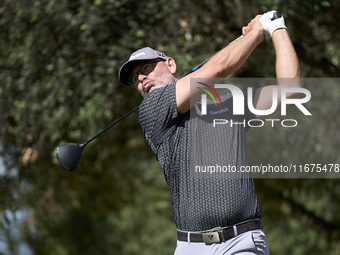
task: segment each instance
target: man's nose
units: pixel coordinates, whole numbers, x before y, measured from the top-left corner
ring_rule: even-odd
[[[148,75],[142,74],[144,73],[139,72],[138,75],[138,79],[141,83],[144,79],[146,79]]]

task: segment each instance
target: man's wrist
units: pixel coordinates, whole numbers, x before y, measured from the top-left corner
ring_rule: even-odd
[[[263,42],[264,38],[264,30],[262,29],[263,30],[259,29],[252,29],[252,30],[248,32],[247,36],[255,37],[253,38],[256,40],[257,44],[261,44],[259,43]]]
[[[273,31],[271,38],[272,36],[272,40],[274,40],[279,37],[283,35],[287,35],[288,33],[287,29],[285,28],[278,28],[280,29],[275,29],[277,30]]]

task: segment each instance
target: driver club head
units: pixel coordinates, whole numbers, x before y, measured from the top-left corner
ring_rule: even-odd
[[[70,143],[66,143],[59,146],[56,150],[56,154],[59,161],[64,168],[69,171],[75,171],[79,168],[82,158],[84,146],[82,144]]]

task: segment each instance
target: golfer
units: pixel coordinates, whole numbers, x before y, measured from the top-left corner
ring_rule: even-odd
[[[271,36],[276,54],[276,72],[277,78],[300,78],[298,60],[287,31],[283,17],[273,20],[274,10],[261,15],[257,15],[247,26],[242,28],[243,37],[222,49],[198,70],[180,79],[176,75],[177,68],[175,60],[160,52],[147,47],[132,53],[128,61],[122,65],[119,74],[119,78],[122,84],[134,86],[144,99],[139,108],[139,119],[146,140],[157,159],[160,165],[170,190],[173,214],[177,228],[177,247],[174,255],[227,254],[269,254],[267,239],[262,229],[260,205],[255,190],[252,178],[215,178],[193,177],[190,159],[190,151],[197,145],[191,144],[194,138],[198,144],[207,134],[212,139],[223,141],[225,145],[221,153],[212,155],[218,159],[225,159],[229,165],[240,166],[250,165],[245,140],[245,133],[250,128],[240,125],[230,128],[224,128],[217,134],[211,132],[211,123],[201,120],[198,106],[203,92],[199,87],[204,88],[204,84],[199,84],[194,88],[190,88],[190,78],[208,79],[213,78],[224,78],[231,74],[241,67],[254,50],[264,39],[265,31]],[[272,89],[277,88],[279,92],[281,84],[258,88],[252,95],[244,95],[253,97],[254,107],[259,110],[265,110],[270,109],[273,103],[272,96]],[[231,93],[221,96],[222,103],[226,110],[225,114],[232,114],[233,107]],[[254,116],[249,110],[245,109],[244,119],[264,118],[264,116]],[[204,149],[204,155],[210,157],[208,144]],[[281,103],[279,94],[277,102],[278,107]],[[291,83],[298,88],[301,83]],[[291,93],[289,97],[298,97],[298,95]],[[189,133],[194,127],[196,132]]]

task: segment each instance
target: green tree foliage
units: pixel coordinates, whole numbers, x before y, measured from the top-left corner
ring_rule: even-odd
[[[120,66],[125,62],[132,51],[145,46],[156,48],[175,58],[181,75],[207,58],[239,36],[242,28],[257,14],[273,9],[279,10],[284,14],[289,31],[300,60],[302,76],[310,78],[339,77],[339,35],[336,22],[340,6],[338,1],[285,1],[193,0],[189,1],[81,0],[49,0],[23,1],[3,0],[0,4],[0,169],[0,253],[19,254],[87,254],[172,254],[176,244],[176,229],[172,217],[169,192],[158,165],[146,144],[135,113],[86,147],[80,169],[75,174],[63,170],[55,157],[54,148],[65,142],[82,143],[140,103],[142,99],[134,90],[120,85],[117,77]],[[338,218],[340,185],[338,179],[256,179],[255,183],[262,205],[265,228],[272,254],[339,254],[340,247],[338,243],[340,222]],[[321,102],[314,112],[319,115],[292,132],[280,129],[250,130],[249,151],[252,163],[271,162],[278,164],[289,158],[308,163],[340,163],[337,153],[340,145],[338,112],[340,95],[338,86],[323,86],[313,89],[312,94],[319,96]],[[233,77],[275,77],[275,54],[268,35],[243,67]],[[323,125],[315,121],[323,119]]]

